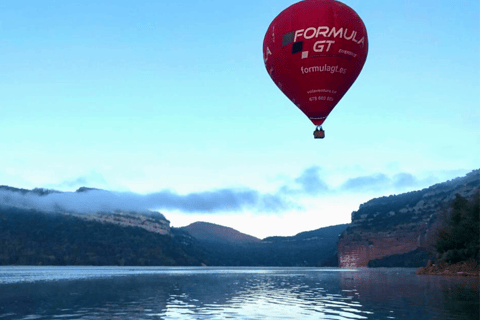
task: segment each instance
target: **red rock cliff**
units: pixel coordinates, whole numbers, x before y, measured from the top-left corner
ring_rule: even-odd
[[[408,253],[419,248],[432,252],[437,232],[442,222],[442,215],[448,207],[450,202],[454,200],[457,193],[465,197],[470,198],[479,191],[480,181],[480,170],[475,170],[463,177],[444,182],[419,191],[411,192],[394,196],[384,197],[371,200],[360,206],[359,210],[352,213],[352,223],[342,234],[338,242],[338,251],[339,267],[346,268],[368,267],[369,261],[382,259],[389,256]]]

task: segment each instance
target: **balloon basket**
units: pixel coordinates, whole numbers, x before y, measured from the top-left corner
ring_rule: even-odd
[[[325,136],[325,132],[322,128],[318,129],[318,127],[314,132],[313,134],[315,139],[323,139]]]

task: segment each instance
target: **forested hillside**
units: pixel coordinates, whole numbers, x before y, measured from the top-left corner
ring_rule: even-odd
[[[199,241],[183,229],[172,228],[170,236],[147,231],[138,227],[127,227],[110,223],[86,220],[71,215],[50,213],[11,207],[0,207],[0,265],[98,265],[193,266],[197,265],[226,266],[313,266],[336,265],[336,242],[339,234],[345,229],[347,225],[334,226],[300,234],[293,237],[272,237],[261,241],[238,243],[211,241]]]
[[[287,237],[270,237],[266,238],[261,241],[250,241],[233,243],[216,241],[200,240],[199,243],[204,249],[208,256],[209,263],[212,265],[229,266],[308,266],[312,267],[317,266],[338,266],[338,260],[336,254],[336,245],[338,240],[338,236],[347,228],[347,224],[326,227],[311,231],[299,233],[295,236]]]
[[[89,221],[65,214],[44,213],[39,211],[0,206],[0,265],[147,265],[199,265],[203,262],[202,251],[192,243],[187,247],[170,236],[149,232],[143,229],[134,227],[124,227],[114,224]]]

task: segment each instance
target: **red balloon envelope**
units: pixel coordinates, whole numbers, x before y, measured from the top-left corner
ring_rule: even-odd
[[[284,94],[317,126],[321,125],[332,110],[354,82],[362,69],[366,59],[368,50],[368,42],[366,29],[362,21],[353,9],[338,1],[330,0],[305,0],[292,5],[284,10],[272,21],[265,35],[263,46],[264,59],[266,68],[272,79]]]

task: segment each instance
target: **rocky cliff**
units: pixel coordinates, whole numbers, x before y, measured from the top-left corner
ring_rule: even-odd
[[[457,193],[466,198],[471,198],[480,190],[480,169],[473,171],[465,176],[431,186],[422,190],[392,196],[373,199],[361,205],[358,211],[352,212],[352,222],[339,238],[338,247],[339,266],[345,268],[352,268],[372,266],[380,260],[402,255],[416,255],[420,252],[424,252],[425,257],[432,254],[437,232],[447,209]],[[417,265],[407,265],[413,267]]]
[[[136,227],[144,229],[148,231],[164,235],[171,235],[169,221],[165,219],[163,215],[157,212],[150,211],[146,212],[131,212],[116,211],[109,213],[81,214],[71,214],[81,219],[92,221],[96,221],[104,223],[109,223],[119,225],[125,227]]]
[[[72,211],[62,209],[60,205],[45,205],[48,203],[54,204],[56,200],[48,199],[48,195],[57,194],[68,196],[68,201],[74,203],[77,198],[75,196],[93,191],[108,192],[108,191],[92,188],[82,187],[73,192],[63,192],[51,189],[37,188],[30,190],[0,185],[0,207],[11,207],[19,209],[46,211],[36,205],[43,205],[43,207],[50,207],[55,209],[55,212],[72,216],[85,220],[117,225],[125,227],[136,227],[144,229],[150,232],[171,236],[170,223],[161,213],[147,210],[139,211],[125,211],[121,210],[103,211],[99,212],[81,210],[84,212]],[[17,196],[22,194],[22,198]]]

